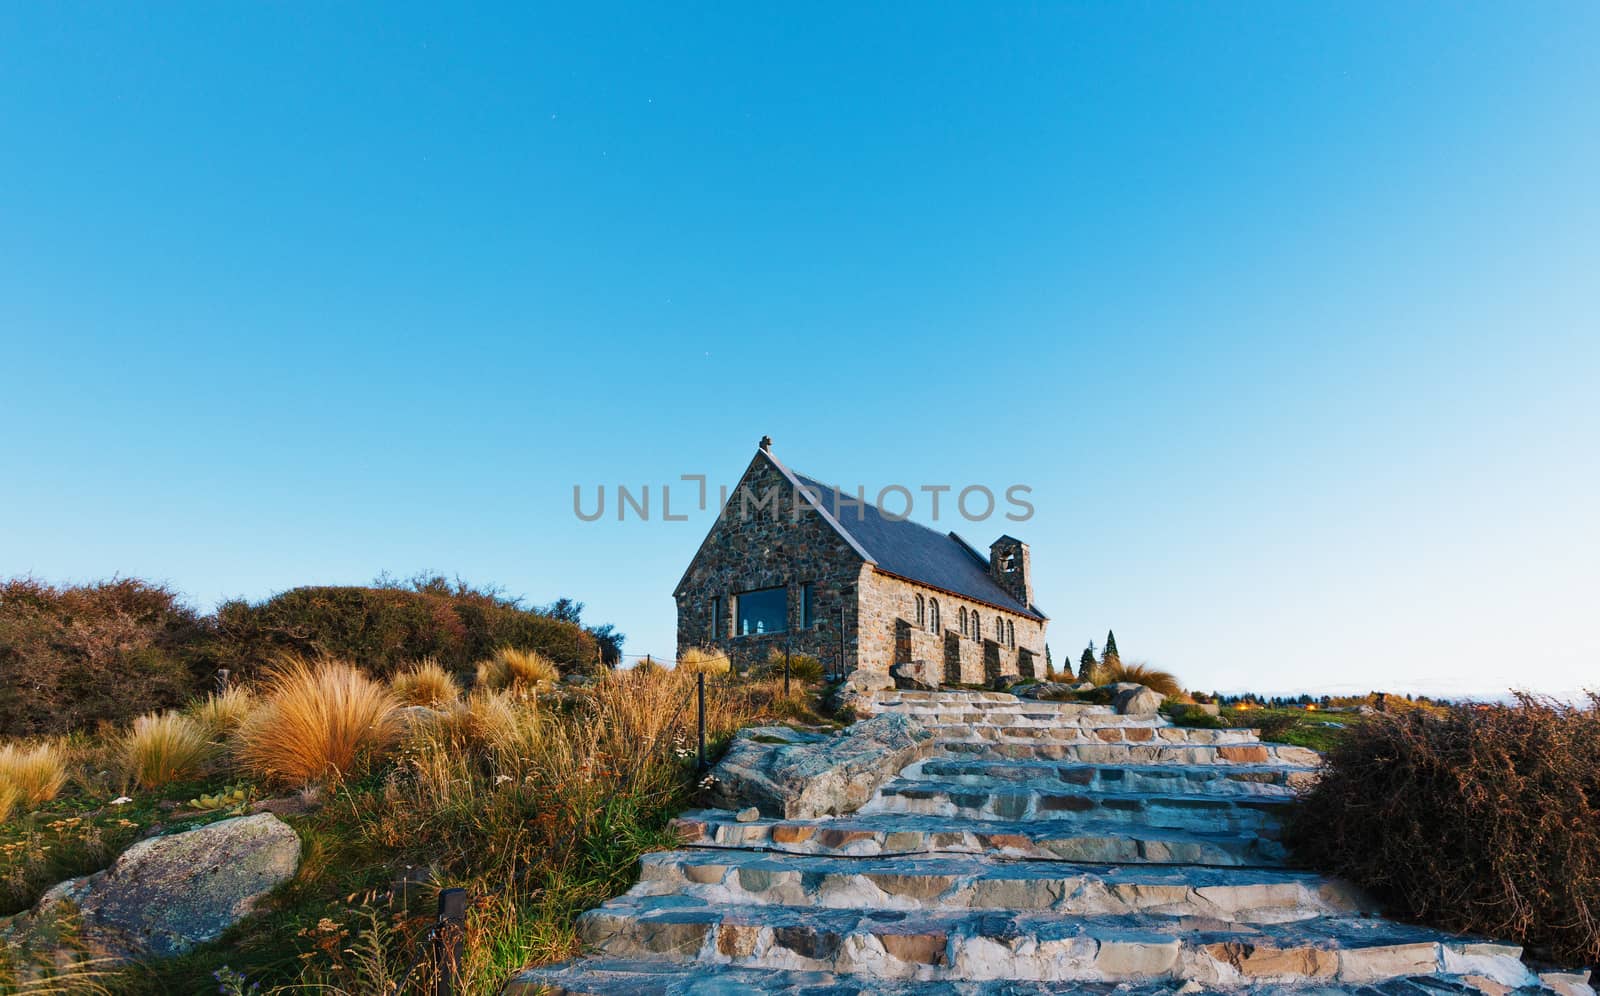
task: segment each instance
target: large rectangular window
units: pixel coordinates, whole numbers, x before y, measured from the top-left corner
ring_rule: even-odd
[[[737,596],[737,635],[743,636],[785,632],[787,620],[787,592],[785,588],[779,587],[742,593]]]

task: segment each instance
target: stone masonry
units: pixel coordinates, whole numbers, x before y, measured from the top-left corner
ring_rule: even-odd
[[[895,524],[896,543],[927,544],[946,559],[966,557],[992,580],[993,599],[987,600],[888,570],[852,533],[851,509],[808,498],[805,484],[774,457],[765,441],[729,496],[728,505],[705,538],[674,593],[678,609],[678,651],[702,645],[722,649],[742,669],[784,649],[817,657],[830,671],[857,672],[862,679],[887,684],[891,664],[927,660],[943,673],[946,683],[989,684],[1001,677],[1044,676],[1046,618],[1033,607],[1027,544],[1005,535],[995,542],[988,561],[956,537],[906,522]],[[787,616],[785,632],[738,634],[738,597],[743,593],[781,587],[786,592]],[[810,626],[802,617],[806,587],[810,586]]]

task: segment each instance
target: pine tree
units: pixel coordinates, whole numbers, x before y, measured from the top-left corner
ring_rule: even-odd
[[[1093,641],[1091,641],[1080,658],[1078,677],[1079,682],[1089,682],[1093,680],[1094,672],[1098,665]]]
[[[1108,669],[1120,666],[1120,655],[1117,648],[1113,632],[1108,630],[1108,636],[1102,656],[1102,665]]]
[[[1046,665],[1046,676],[1048,680],[1054,681],[1057,676],[1050,647],[1047,642],[1045,647]]]

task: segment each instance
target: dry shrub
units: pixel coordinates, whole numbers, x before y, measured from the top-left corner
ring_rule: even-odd
[[[30,746],[9,743],[0,747],[0,809],[10,810],[21,804],[36,806],[53,800],[65,785],[68,778],[65,753],[54,743],[43,742]],[[5,796],[10,798],[9,806],[4,805]]]
[[[1095,680],[1100,686],[1124,682],[1140,684],[1169,698],[1178,698],[1184,693],[1176,676],[1169,672],[1155,668],[1143,662],[1124,663],[1115,659],[1109,663],[1103,664],[1096,669]]]
[[[512,688],[530,691],[551,687],[560,680],[560,674],[555,664],[537,651],[520,649],[507,646],[498,649],[492,657],[479,663],[476,672],[476,687],[497,690]]]
[[[1514,706],[1469,706],[1440,711],[1413,710],[1354,725],[1327,755],[1321,779],[1295,809],[1288,838],[1302,861],[1365,886],[1397,912],[1444,928],[1514,939],[1542,956],[1571,964],[1600,960],[1600,696],[1590,694],[1586,705],[1572,707],[1520,694]]]
[[[204,730],[207,736],[213,740],[229,736],[240,727],[257,705],[256,697],[249,689],[236,685],[221,693],[214,693],[188,707],[187,715]]]
[[[28,578],[0,581],[0,733],[23,735],[59,733],[88,728],[101,721],[122,722],[144,712],[176,707],[192,696],[202,676],[214,669],[211,624],[162,586],[133,579],[117,579],[85,585],[56,587]]]
[[[206,729],[197,722],[177,712],[147,714],[135,719],[131,729],[117,741],[117,756],[121,771],[141,788],[149,790],[174,782],[193,778],[201,774],[214,749]]]
[[[452,676],[433,659],[425,659],[408,670],[396,674],[391,680],[391,688],[400,701],[407,705],[434,706],[452,703],[460,698],[460,690]]]
[[[311,664],[301,659],[287,659],[267,683],[264,705],[250,716],[238,732],[238,755],[242,764],[269,780],[296,786],[322,781],[336,782],[361,770],[371,758],[392,744],[399,732],[396,713],[399,703],[387,687],[371,679],[347,663],[326,658]]]
[[[681,652],[675,669],[690,674],[704,673],[709,675],[726,674],[732,669],[729,657],[721,651],[713,648],[691,647]]]

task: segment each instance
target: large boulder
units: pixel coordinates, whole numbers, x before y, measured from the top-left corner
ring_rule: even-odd
[[[711,804],[733,810],[755,805],[765,817],[807,819],[852,812],[869,800],[878,787],[919,756],[933,741],[933,733],[905,714],[886,714],[856,723],[837,735],[798,731],[785,727],[759,727],[740,731],[721,762],[713,770],[713,784],[709,791]]]
[[[925,660],[916,660],[893,664],[889,670],[895,687],[903,689],[926,690],[937,690],[943,678],[943,667]]]
[[[1112,704],[1118,713],[1123,715],[1148,716],[1157,714],[1164,698],[1161,694],[1143,685],[1130,682],[1119,682],[1108,686],[1112,697]]]
[[[193,830],[145,839],[131,846],[104,871],[59,883],[48,890],[31,911],[20,915],[0,933],[17,949],[41,961],[59,964],[84,956],[104,965],[138,959],[178,955],[215,938],[254,910],[261,899],[297,872],[301,846],[295,831],[270,812],[222,820]]]
[[[1052,681],[1041,681],[1032,683],[1012,690],[1018,697],[1042,700],[1055,700],[1076,692],[1092,691],[1096,686],[1088,682],[1075,683]]]

